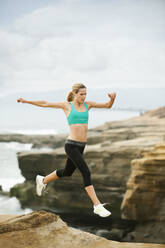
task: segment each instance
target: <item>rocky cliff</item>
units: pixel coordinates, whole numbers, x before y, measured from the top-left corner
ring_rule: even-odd
[[[147,220],[165,221],[165,143],[161,143],[163,144],[156,145],[153,149],[148,152],[144,153],[142,158],[138,159],[131,160],[132,171],[129,179],[127,183],[127,190],[124,197],[122,204],[122,217],[124,218],[138,220],[143,220],[143,221]]]

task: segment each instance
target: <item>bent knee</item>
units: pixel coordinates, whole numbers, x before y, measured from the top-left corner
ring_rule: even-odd
[[[63,175],[66,177],[71,177],[72,175],[72,173],[68,173]]]
[[[72,171],[64,171],[63,174],[64,177],[71,177],[73,173]]]

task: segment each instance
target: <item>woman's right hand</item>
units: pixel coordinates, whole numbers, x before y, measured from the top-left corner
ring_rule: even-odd
[[[18,97],[17,102],[20,102],[25,103],[25,100],[23,98],[19,98]]]

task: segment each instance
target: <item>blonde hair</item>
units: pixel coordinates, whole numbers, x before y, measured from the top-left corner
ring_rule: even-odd
[[[72,91],[70,91],[67,95],[67,101],[69,102],[73,101],[74,97],[74,93],[78,93],[79,89],[86,88],[86,86],[85,85],[80,83],[77,83],[72,86]]]

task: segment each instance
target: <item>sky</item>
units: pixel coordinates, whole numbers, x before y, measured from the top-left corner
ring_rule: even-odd
[[[63,88],[71,88],[73,84],[79,82],[84,84],[89,88],[101,88],[108,87],[114,89],[117,87],[123,88],[140,87],[144,88],[159,87],[165,88],[165,3],[164,0],[68,0],[0,0],[0,98],[17,92],[40,91],[50,91]]]

